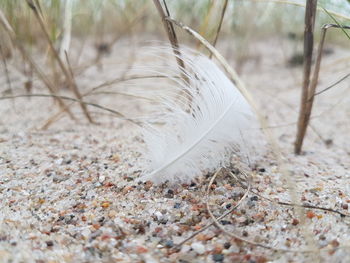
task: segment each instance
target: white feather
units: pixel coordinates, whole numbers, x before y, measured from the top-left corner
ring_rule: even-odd
[[[162,74],[172,81],[172,85],[164,88],[162,93],[159,89],[156,96],[160,102],[151,122],[143,129],[144,140],[148,150],[144,155],[148,162],[149,166],[143,174],[140,180],[150,180],[156,183],[161,183],[167,180],[171,182],[187,182],[205,172],[212,171],[228,163],[233,153],[239,151],[243,144],[242,137],[251,126],[254,119],[251,108],[247,102],[231,81],[224,74],[213,61],[203,55],[181,48],[181,58],[184,62],[186,68],[183,72],[187,77],[189,81],[187,82],[180,78],[173,77],[175,73],[179,71],[177,64],[163,66]],[[164,54],[159,54],[163,52],[169,54],[170,50],[158,49],[159,57],[163,57],[163,61],[167,61]],[[190,103],[191,111],[188,111],[189,100],[183,95],[188,93],[192,99]],[[179,100],[179,93],[182,94]]]

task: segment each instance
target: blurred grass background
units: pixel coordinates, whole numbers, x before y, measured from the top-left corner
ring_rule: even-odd
[[[71,0],[72,36],[83,39],[93,36],[100,41],[108,37],[116,38],[123,36],[138,35],[146,33],[161,36],[165,35],[160,27],[160,22],[152,1],[148,0],[102,0],[98,1],[92,0]],[[234,0],[229,2],[220,36],[225,37],[230,37],[234,43],[247,38],[251,39],[268,37],[278,34],[287,34],[301,38],[303,30],[304,8],[305,1],[249,0]],[[167,2],[171,15],[178,20],[198,31],[209,40],[213,38],[224,0],[220,1],[208,0],[168,0]],[[27,46],[38,45],[42,37],[42,33],[25,0],[0,0],[0,6],[16,33]],[[65,0],[40,0],[40,4],[42,13],[52,41],[57,43],[61,40],[64,22]],[[332,12],[341,24],[350,18],[350,4],[348,0],[324,0],[319,2],[319,8],[323,7]],[[327,14],[321,11],[318,16],[316,29],[325,23],[334,22]],[[344,39],[337,33],[331,33],[328,39],[341,44],[345,44]]]
[[[75,74],[78,74],[79,58],[85,47],[92,44],[97,54],[93,60],[96,64],[104,54],[108,54],[112,49],[117,50],[118,42],[127,39],[132,41],[157,40],[168,41],[160,18],[152,0],[147,0],[4,0],[0,0],[0,9],[13,29],[18,41],[40,66],[45,72],[50,71],[55,87],[60,83],[59,68],[54,52],[50,52],[50,45],[40,24],[35,14],[28,5],[27,1],[34,3],[38,8],[49,38],[53,46],[65,61],[61,47],[66,47]],[[291,58],[291,63],[302,64],[299,60],[302,55],[305,5],[305,1],[299,0],[229,0],[219,35],[218,45],[230,46],[222,53],[234,61],[239,72],[239,65],[244,63],[250,56],[256,42],[272,39],[277,42],[280,38],[290,39],[294,44],[293,51],[296,56]],[[167,4],[172,17],[194,29],[212,43],[216,35],[225,0],[166,0]],[[322,25],[326,23],[334,23],[333,17],[341,24],[350,24],[350,2],[346,0],[320,0],[315,32],[316,44],[319,37]],[[17,51],[4,28],[0,27],[0,38],[1,54],[4,59],[17,58],[10,62],[30,80],[26,85],[30,88],[30,82],[34,67],[25,59],[21,60],[21,55]],[[327,36],[327,44],[333,43],[347,48],[350,40],[339,30],[330,30]],[[200,45],[183,31],[177,30],[178,37],[180,44],[186,44],[200,49]],[[71,41],[74,48],[68,49]],[[322,9],[327,9],[331,16]]]

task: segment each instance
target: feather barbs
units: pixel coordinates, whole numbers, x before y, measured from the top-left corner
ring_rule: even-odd
[[[203,55],[187,49],[181,49],[181,58],[184,62],[185,66],[181,73],[186,76],[186,80],[174,77],[174,72],[180,72],[177,63],[170,64],[154,70],[172,81],[170,85],[162,91],[157,89],[158,104],[155,110],[152,123],[146,124],[142,132],[147,149],[144,155],[148,162],[148,167],[142,175],[141,180],[151,180],[158,184],[166,181],[175,182],[188,182],[205,171],[212,171],[228,163],[233,152],[237,151],[242,145],[242,136],[255,120],[251,108],[245,99],[232,83],[213,61]],[[159,50],[167,55],[172,51],[165,48]],[[186,96],[180,93],[189,94],[190,99]],[[158,58],[163,56],[158,53]]]

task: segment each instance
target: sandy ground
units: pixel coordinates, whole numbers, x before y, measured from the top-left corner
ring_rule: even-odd
[[[175,246],[212,221],[205,206],[205,192],[211,175],[200,177],[190,184],[172,186],[165,184],[159,186],[134,183],[144,168],[142,153],[144,147],[139,128],[96,109],[90,108],[99,125],[88,125],[77,106],[73,108],[79,120],[74,122],[66,116],[56,122],[47,130],[39,129],[58,109],[49,98],[26,98],[0,101],[0,262],[215,262],[332,262],[350,262],[349,216],[350,190],[348,182],[350,175],[350,111],[349,80],[344,81],[332,90],[317,97],[312,122],[305,142],[303,155],[297,157],[292,153],[300,95],[301,67],[288,67],[287,59],[292,55],[289,39],[275,39],[254,44],[247,62],[241,69],[241,75],[257,101],[283,154],[283,158],[291,174],[297,202],[336,210],[344,214],[314,209],[301,209],[302,218],[292,207],[276,204],[277,201],[291,202],[292,198],[286,182],[279,171],[276,158],[268,148],[250,157],[253,190],[235,211],[220,221],[225,230],[237,236],[270,248],[256,246],[229,236],[213,226],[194,237],[179,248]],[[216,218],[235,205],[246,191],[229,176],[219,176],[214,183],[208,200]],[[116,51],[102,60],[102,69],[91,68],[76,78],[82,90],[123,74],[125,68],[117,64],[133,55],[130,48],[124,52]],[[332,45],[332,53],[324,57],[321,73],[319,89],[323,89],[349,73],[350,51]],[[90,98],[95,102],[117,109],[125,114],[142,111],[142,106],[133,104],[116,96],[101,95]],[[14,71],[11,76],[15,93],[23,93],[22,77]],[[228,57],[233,56],[228,43],[218,47]],[[3,77],[1,91],[7,88]],[[34,85],[34,93],[42,90]],[[90,54],[82,54],[85,59]]]

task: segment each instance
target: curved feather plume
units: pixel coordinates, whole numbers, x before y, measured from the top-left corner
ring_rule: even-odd
[[[163,91],[159,90],[154,95],[160,103],[157,107],[151,122],[147,124],[143,130],[143,134],[147,149],[145,156],[149,163],[149,167],[144,173],[140,180],[149,180],[159,183],[169,180],[171,182],[187,182],[206,171],[212,171],[228,163],[233,153],[239,151],[243,144],[242,137],[250,128],[254,120],[253,114],[249,105],[234,85],[217,66],[214,62],[202,55],[186,49],[181,49],[181,58],[184,62],[186,68],[181,71],[187,78],[174,77],[175,72],[179,71],[177,65],[166,65],[154,71],[163,75],[171,82],[167,87],[163,86]],[[166,62],[165,56],[172,52],[167,49],[157,49],[157,55]]]

